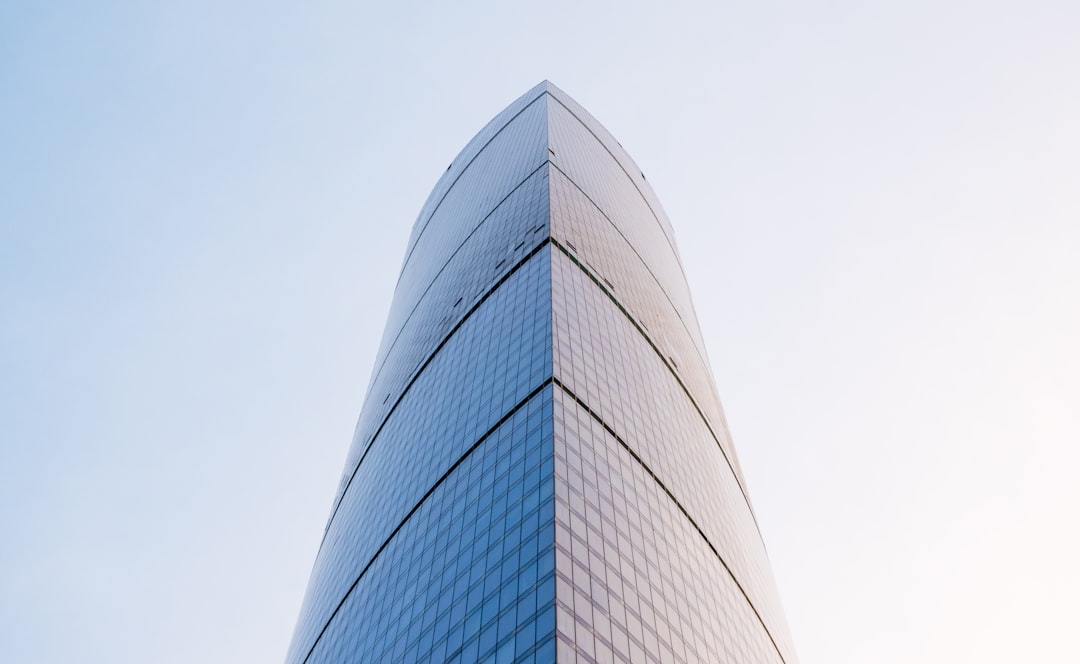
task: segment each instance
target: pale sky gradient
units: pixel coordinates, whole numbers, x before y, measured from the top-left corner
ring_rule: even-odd
[[[472,135],[511,100],[547,77],[606,124],[641,165],[673,221],[720,391],[803,664],[1080,662],[1080,414],[1080,3],[1063,2],[949,2],[529,3],[161,2],[32,3],[0,5],[0,662],[279,662],[284,657],[370,373],[411,224],[436,179]]]

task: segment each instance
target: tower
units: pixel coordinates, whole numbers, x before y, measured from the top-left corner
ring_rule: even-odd
[[[761,539],[723,415],[669,222],[641,172],[614,138],[566,94],[545,81],[511,104],[472,139],[436,184],[414,226],[366,398],[288,656],[288,662],[686,662],[796,662]]]

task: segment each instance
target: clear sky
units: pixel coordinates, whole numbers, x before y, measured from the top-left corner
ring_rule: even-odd
[[[436,180],[466,141],[506,104],[545,77],[569,92],[613,132],[643,168],[673,221],[719,387],[802,662],[812,664],[1078,661],[1080,498],[1080,3],[996,1],[659,3],[550,1],[537,3],[153,2],[34,3],[8,0],[0,12],[0,662],[274,662],[283,659],[363,397],[412,221]]]

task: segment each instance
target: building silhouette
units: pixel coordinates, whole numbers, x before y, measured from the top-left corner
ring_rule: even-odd
[[[458,155],[431,193],[414,226],[366,398],[288,656],[288,662],[796,662],[772,576],[717,394],[670,224],[642,173],[614,138],[564,92],[545,81],[502,110]]]

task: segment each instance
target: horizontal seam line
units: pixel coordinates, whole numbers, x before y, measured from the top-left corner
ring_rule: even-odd
[[[608,146],[579,116],[556,96],[550,95],[557,102],[576,120],[589,132],[611,157],[626,176],[650,211],[675,256],[681,271],[682,267],[681,260],[675,247],[673,239],[660,221],[659,217],[647,198],[630,174]],[[624,149],[627,157],[636,167],[637,165]]]
[[[313,643],[303,661],[306,663],[329,626],[340,610],[351,593],[381,553],[414,514],[423,504],[454,471],[499,428],[546,387],[553,382],[553,377],[549,376],[505,414],[460,456],[420,499],[400,522],[366,564],[329,617]]]
[[[370,442],[365,449],[353,470],[348,481],[343,489],[334,506],[332,513],[325,529],[319,552],[321,554],[322,546],[339,509],[350,486],[364,460],[388,421],[408,392],[434,358],[462,326],[494,292],[534,256],[538,253],[551,241],[551,237],[546,237],[535,247],[503,275],[465,314],[454,326],[423,362],[406,384],[405,388],[401,392],[376,429]]]
[[[563,246],[552,237],[551,242],[556,247],[576,265],[615,305],[646,341],[672,375],[696,411],[709,432],[727,465],[728,465],[744,499],[760,537],[761,533],[746,491],[731,461],[712,428],[710,423],[701,410],[692,394],[651,338],[629,312],[600,281],[597,277]]]
[[[403,274],[420,239],[428,226],[431,219],[460,179],[472,164],[499,135],[524,112],[535,103],[550,93],[545,90],[526,104],[500,127],[483,146],[479,148],[454,179],[426,219],[423,226],[418,233],[415,241],[405,257],[401,272]]]
[[[653,272],[648,264],[630,241],[608,215],[576,181],[572,178],[555,163],[551,162],[552,167],[570,182],[594,207],[599,214],[610,224],[639,260],[671,306],[687,334],[690,338],[699,357],[704,364],[703,348],[698,345],[702,342],[695,339],[680,311],[675,305],[667,291]]]
[[[719,552],[696,522],[669,489],[632,448],[587,404],[558,379],[553,377],[553,383],[567,394],[614,438],[649,475],[664,492],[696,530],[725,569],[744,597],[765,631],[782,661],[786,661],[771,633],[754,604],[733,572]]]
[[[373,387],[377,378],[378,378],[401,334],[432,287],[446,268],[474,235],[499,209],[511,196],[527,182],[550,161],[546,159],[520,182],[482,218],[458,246],[431,280],[403,323],[377,369],[371,382]]]

